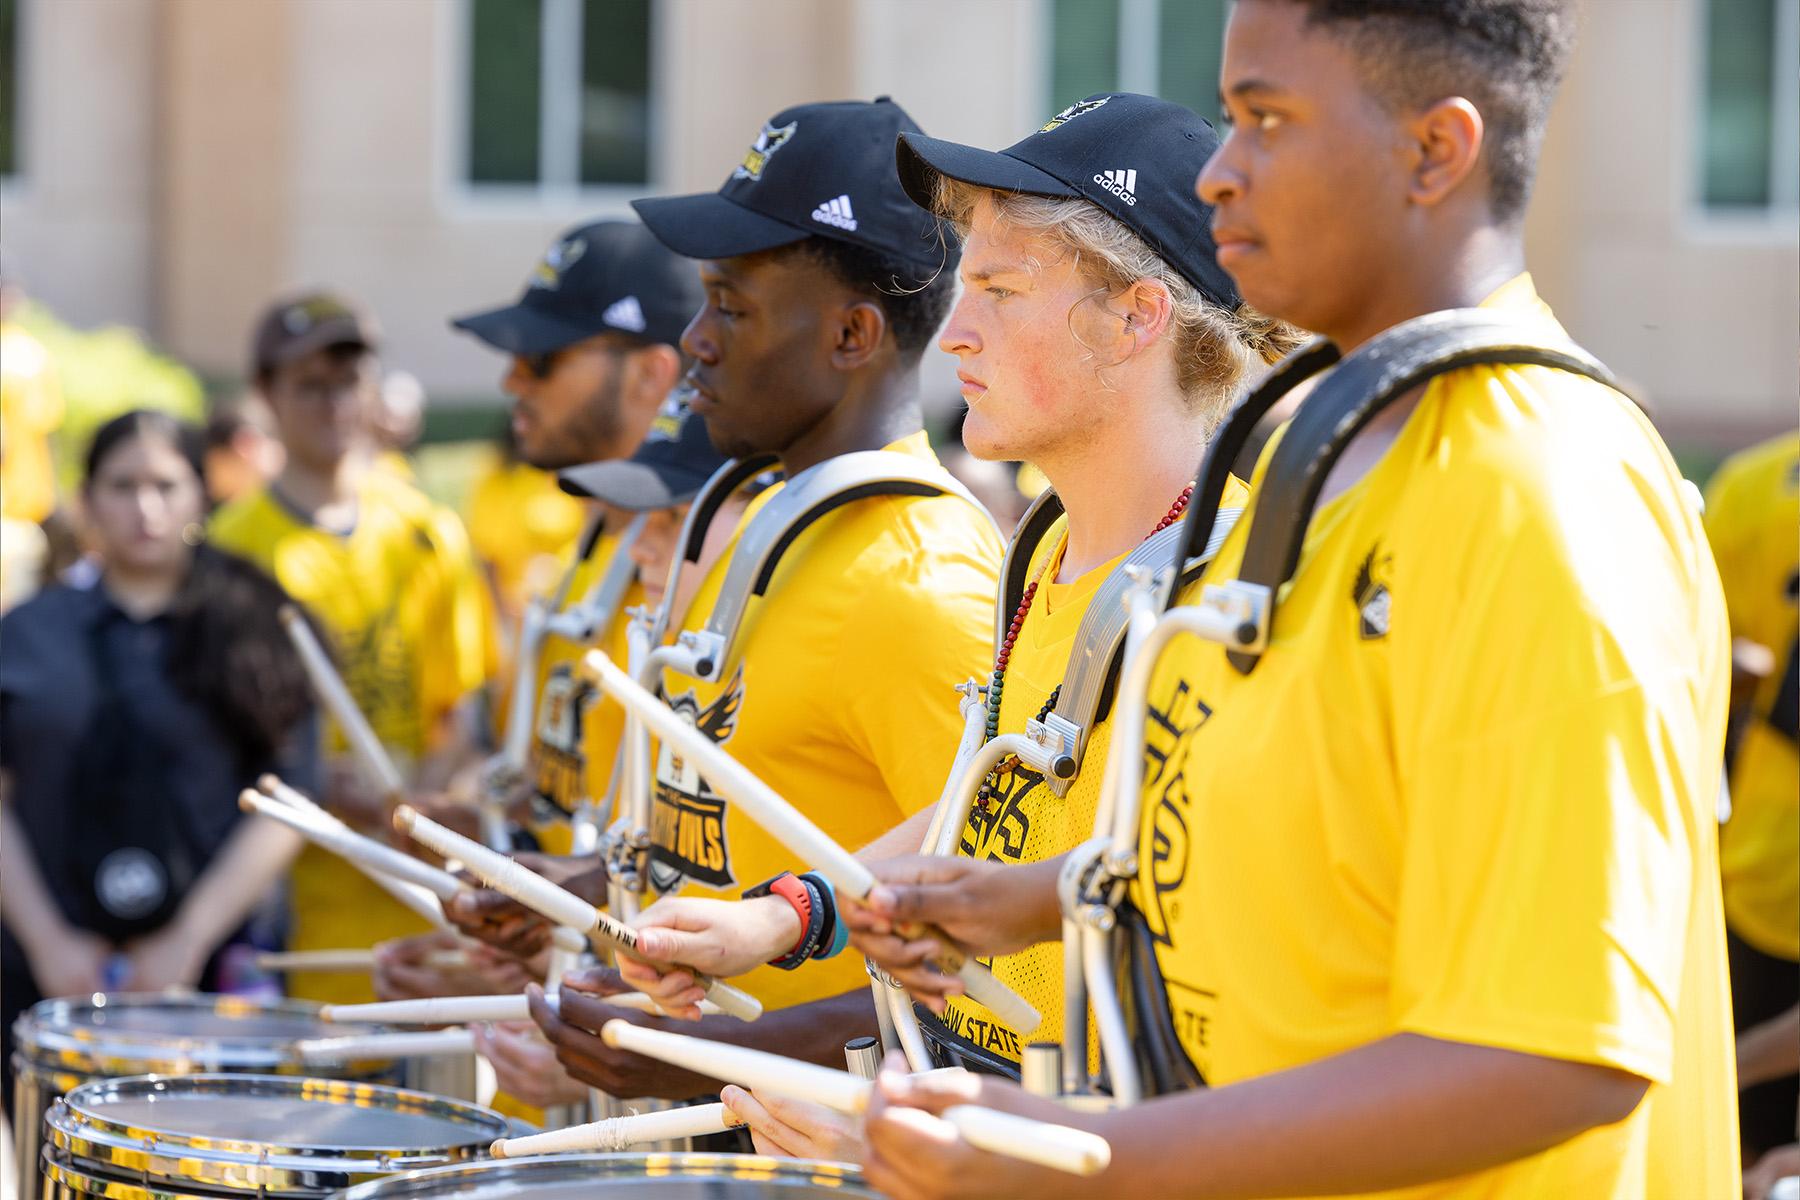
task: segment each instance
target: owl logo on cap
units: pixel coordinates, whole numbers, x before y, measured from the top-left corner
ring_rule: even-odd
[[[791,122],[787,125],[777,128],[765,123],[752,146],[748,149],[742,162],[733,172],[733,178],[760,180],[769,158],[791,139],[797,128],[797,122]]]
[[[534,270],[528,286],[550,290],[557,288],[563,275],[586,253],[587,245],[583,239],[569,238],[552,245]]]
[[[1079,102],[1064,109],[1043,125],[1037,132],[1042,133],[1051,131],[1082,115],[1095,110],[1107,103],[1111,96],[1102,96],[1097,98]]]

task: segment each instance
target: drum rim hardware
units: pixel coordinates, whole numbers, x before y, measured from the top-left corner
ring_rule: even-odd
[[[230,1192],[314,1192],[337,1189],[400,1172],[471,1161],[482,1156],[493,1139],[508,1131],[506,1119],[491,1109],[415,1090],[349,1081],[278,1076],[209,1074],[174,1077],[144,1076],[98,1081],[82,1086],[55,1103],[46,1118],[45,1163],[69,1172],[144,1184],[179,1182]],[[121,1100],[152,1100],[158,1097],[217,1097],[222,1101],[270,1096],[293,1101],[317,1101],[426,1116],[468,1127],[467,1138],[430,1146],[347,1147],[186,1134],[108,1118],[106,1104]]]

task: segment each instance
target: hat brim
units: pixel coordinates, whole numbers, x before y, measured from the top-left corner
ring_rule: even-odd
[[[610,327],[590,328],[553,317],[522,304],[514,305],[453,319],[452,326],[470,333],[499,350],[523,356],[549,353],[610,330]]]
[[[673,507],[690,501],[706,483],[710,475],[670,465],[652,466],[629,459],[586,464],[559,471],[557,478],[562,490],[574,496],[595,499],[628,511],[641,512]]]
[[[991,151],[910,132],[900,134],[896,147],[896,167],[904,190],[915,203],[931,212],[935,209],[937,178],[943,176],[976,186],[1001,191],[1057,197],[1080,197],[1077,189],[1037,167],[1002,152]]]
[[[698,194],[634,200],[632,206],[652,234],[669,249],[689,259],[717,260],[751,254],[797,243],[812,235],[808,232],[749,209],[717,193]]]

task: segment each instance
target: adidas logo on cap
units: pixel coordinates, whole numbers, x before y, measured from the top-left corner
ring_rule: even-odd
[[[635,295],[627,295],[607,307],[602,314],[602,321],[610,326],[636,333],[643,333],[647,326],[645,317],[639,301]]]
[[[850,197],[846,194],[823,202],[810,214],[814,220],[849,231],[856,231],[857,222],[853,214]]]
[[[1107,191],[1121,198],[1129,205],[1135,205],[1137,201],[1135,194],[1137,175],[1137,169],[1117,169],[1098,172],[1092,177],[1094,181]]]

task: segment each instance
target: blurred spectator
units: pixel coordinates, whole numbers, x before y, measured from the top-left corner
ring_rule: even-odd
[[[29,523],[42,522],[56,507],[55,479],[50,439],[63,421],[63,403],[50,355],[42,343],[13,320],[23,297],[15,282],[0,277],[0,516]]]
[[[275,617],[287,596],[263,571],[202,541],[201,433],[165,414],[141,410],[108,421],[93,438],[80,500],[101,569],[97,586],[84,590],[52,585],[0,620],[0,889],[5,922],[0,934],[0,1024],[9,1039],[14,1018],[41,997],[212,984],[221,948],[265,896],[299,845],[290,831],[260,819],[241,819],[235,798],[261,772],[275,770],[304,787],[313,783],[316,746],[305,676]]]
[[[209,500],[215,507],[248,494],[265,485],[279,474],[285,462],[285,451],[277,435],[272,415],[260,397],[251,393],[219,406],[208,420],[206,427],[205,483]]]
[[[1788,1038],[1800,1044],[1800,1019],[1791,1011],[1800,997],[1800,680],[1797,676],[1800,570],[1800,433],[1789,433],[1733,456],[1720,468],[1709,485],[1705,521],[1723,583],[1735,641],[1732,733],[1728,745],[1731,812],[1720,834],[1720,857],[1736,1023],[1741,1036],[1772,1019],[1786,1020]],[[1761,1082],[1746,1077],[1740,1113],[1747,1160],[1795,1139],[1797,1081],[1790,1066],[1784,1077]]]
[[[282,471],[270,484],[223,507],[214,518],[214,540],[271,570],[289,593],[308,607],[330,636],[351,694],[397,763],[422,788],[440,787],[451,770],[473,757],[463,700],[483,682],[488,636],[481,586],[460,520],[387,472],[368,469],[371,415],[379,382],[378,329],[366,312],[340,297],[313,293],[276,304],[261,318],[253,341],[253,374],[287,452]],[[368,948],[377,942],[422,931],[423,922],[334,855],[308,848],[293,869],[290,947],[297,949]],[[387,832],[387,805],[346,756],[341,734],[333,730],[322,801],[364,829]],[[373,999],[366,978],[301,973],[289,977],[290,991],[306,998],[342,1002]]]

